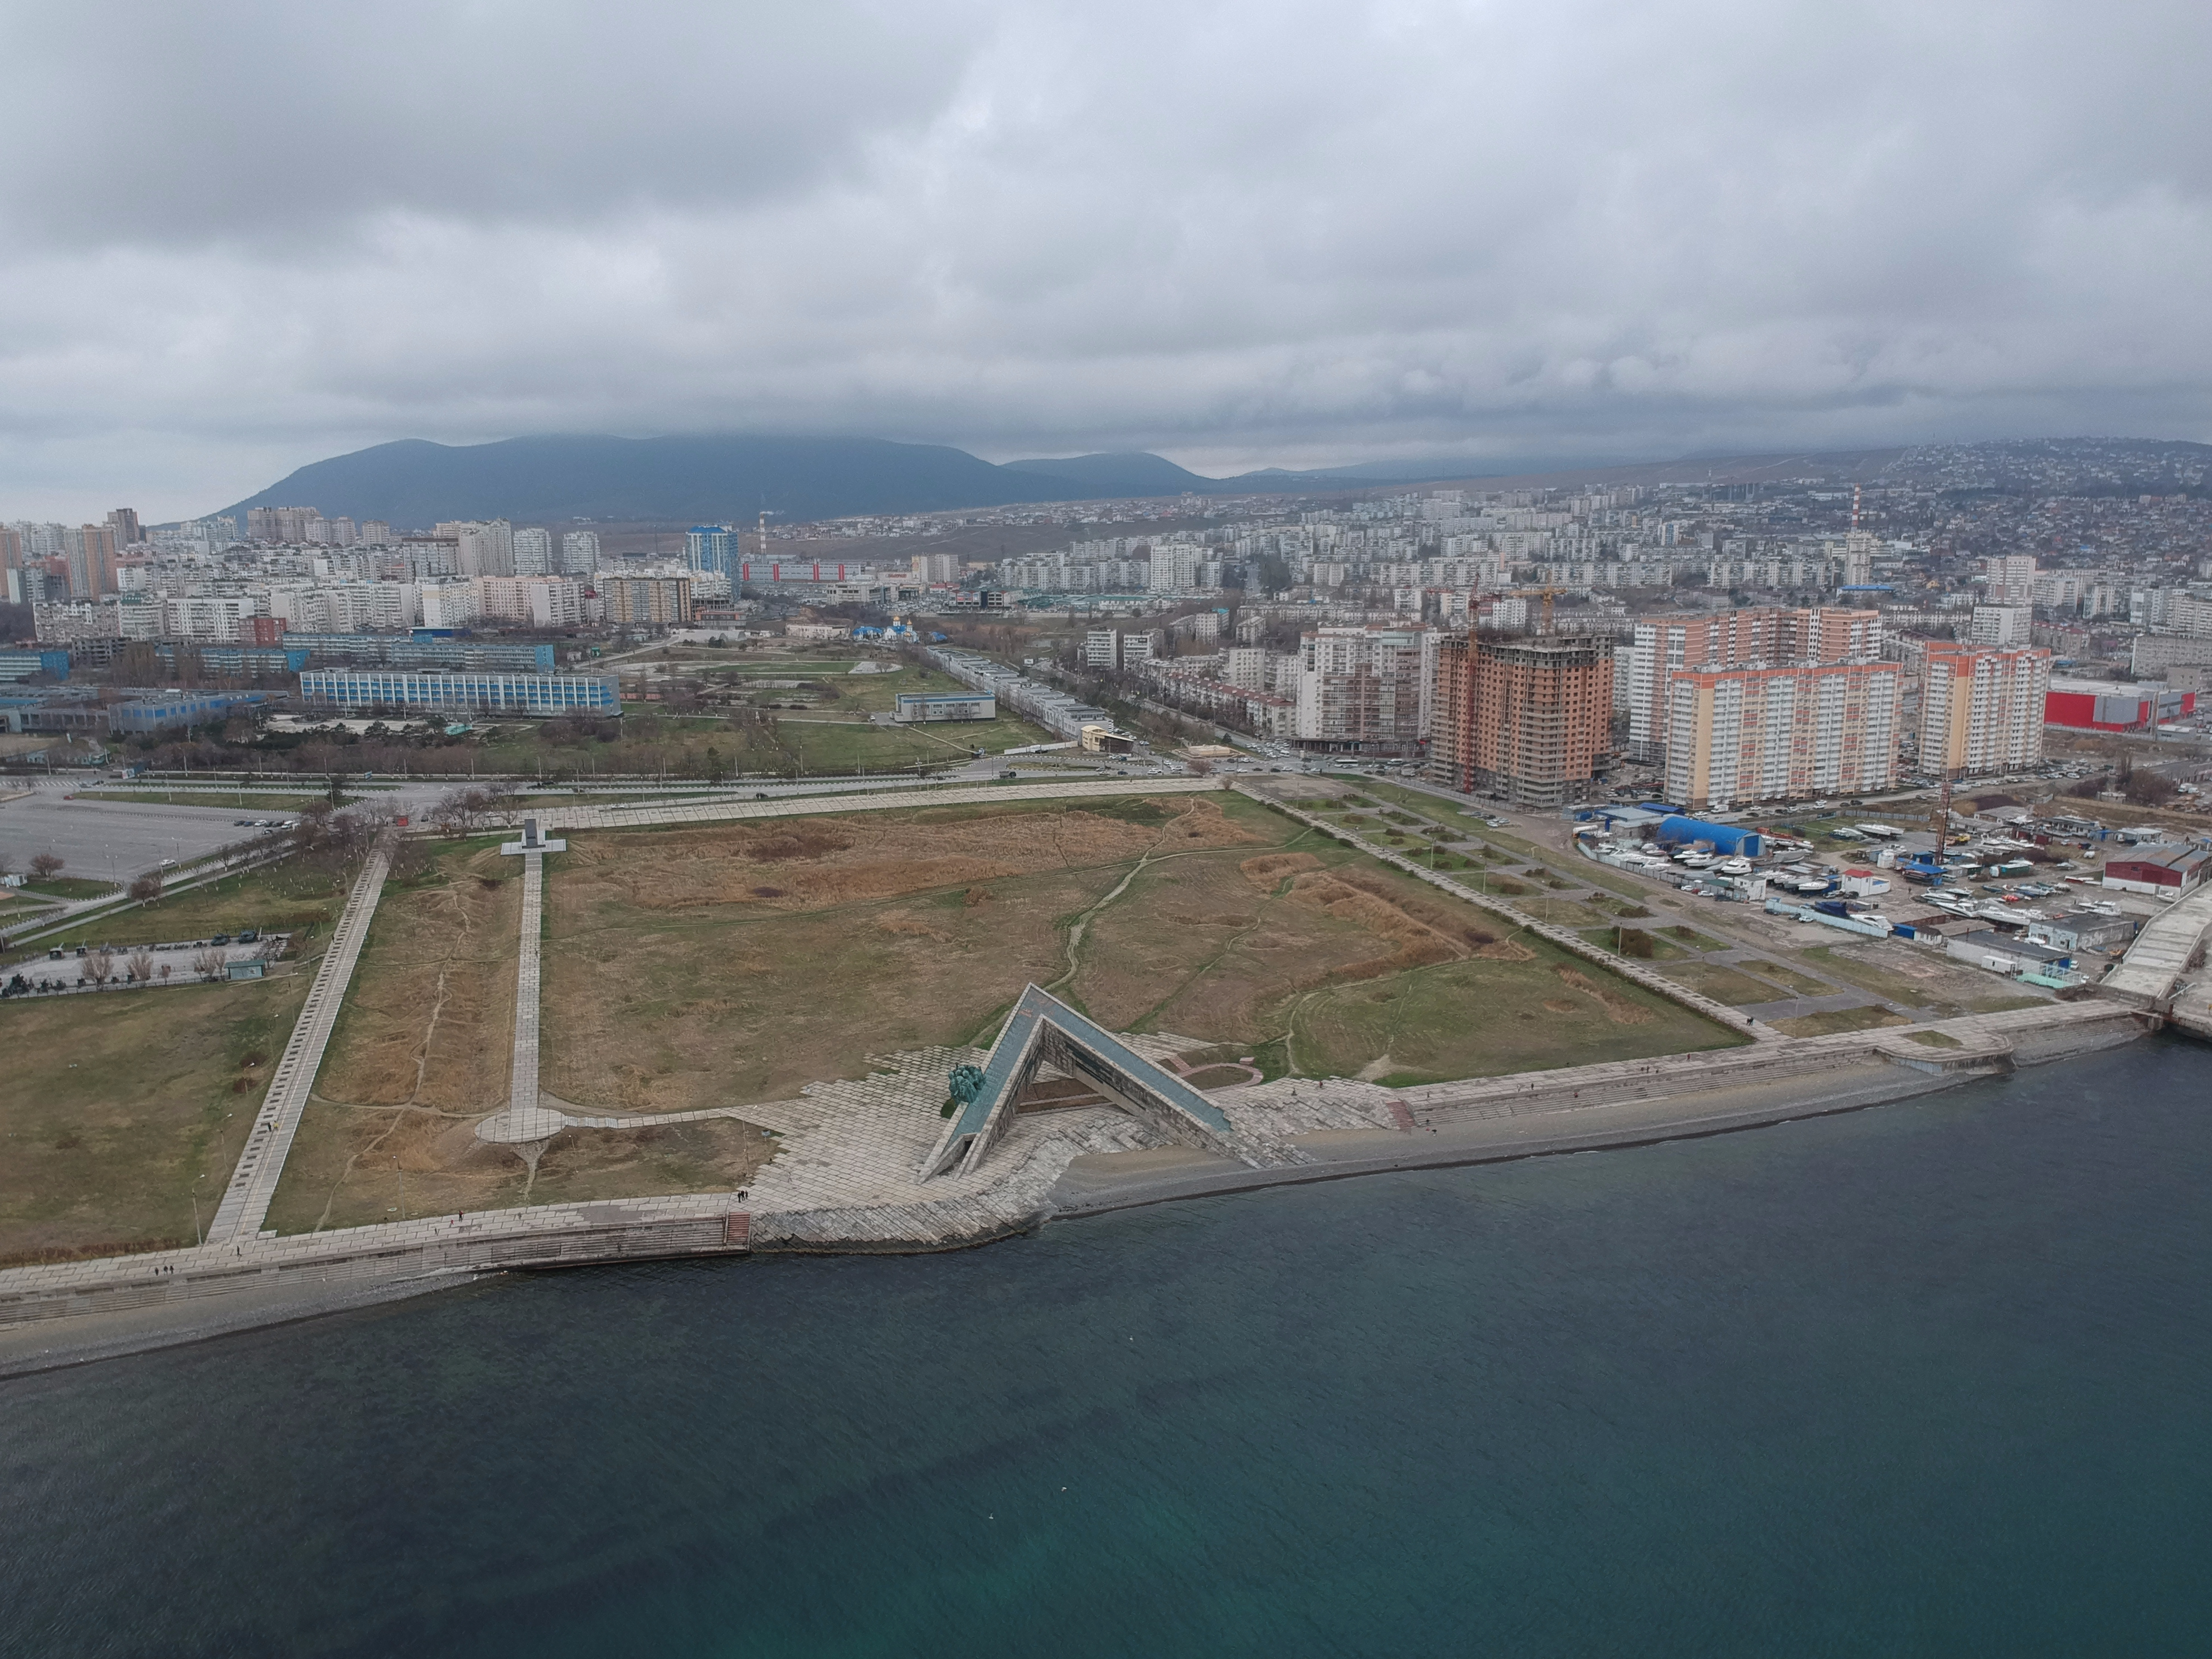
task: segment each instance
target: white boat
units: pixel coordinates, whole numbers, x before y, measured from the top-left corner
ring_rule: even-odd
[[[1734,857],[1723,861],[1712,866],[1717,873],[1732,876],[1748,876],[1752,872],[1753,867],[1748,860],[1741,857]]]

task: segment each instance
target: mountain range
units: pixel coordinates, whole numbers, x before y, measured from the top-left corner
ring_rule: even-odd
[[[856,514],[889,514],[1034,502],[1267,492],[1467,476],[1504,469],[1458,459],[1414,464],[1373,464],[1299,473],[1274,469],[1225,478],[1205,477],[1149,453],[1107,453],[992,464],[954,447],[871,439],[738,436],[621,437],[552,434],[462,447],[404,439],[313,463],[222,512],[233,515],[259,506],[312,506],[325,515],[417,527],[446,520],[494,518],[548,522],[577,520],[668,523],[747,521],[763,508],[789,521]]]

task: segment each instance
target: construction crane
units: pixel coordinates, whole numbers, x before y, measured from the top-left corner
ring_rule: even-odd
[[[1542,624],[1538,631],[1547,635],[1553,632],[1553,603],[1556,596],[1571,590],[1554,585],[1508,590],[1508,596],[1520,598],[1540,598],[1542,601]]]

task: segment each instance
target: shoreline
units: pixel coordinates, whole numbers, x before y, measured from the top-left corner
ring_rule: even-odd
[[[0,1380],[371,1307],[480,1282],[497,1273],[684,1256],[804,1254],[930,1254],[988,1244],[1043,1225],[1164,1202],[1415,1170],[1449,1168],[1700,1139],[1893,1103],[2133,1042],[2160,1022],[2110,1003],[2075,1006],[2055,1022],[2044,1009],[1960,1019],[1917,1029],[1946,1036],[1951,1046],[1923,1046],[1898,1028],[1616,1065],[1431,1085],[1396,1091],[1398,1127],[1327,1128],[1293,1138],[1301,1161],[1255,1168],[1180,1147],[1076,1154],[1051,1173],[1035,1200],[926,1235],[884,1236],[860,1210],[838,1231],[836,1212],[741,1212],[728,1194],[483,1214],[461,1225],[442,1218],[252,1243],[228,1269],[196,1250],[168,1253],[174,1267],[145,1258],[114,1258],[63,1268],[11,1270],[15,1321],[0,1325]]]

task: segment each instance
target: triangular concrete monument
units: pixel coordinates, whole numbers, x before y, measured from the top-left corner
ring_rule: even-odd
[[[990,1051],[979,1081],[971,1075],[956,1079],[952,1119],[920,1170],[923,1180],[953,1172],[971,1173],[1014,1122],[1018,1101],[1041,1066],[1048,1064],[1086,1084],[1168,1139],[1226,1158],[1242,1159],[1234,1129],[1224,1115],[1188,1084],[1036,986],[1028,986]]]

